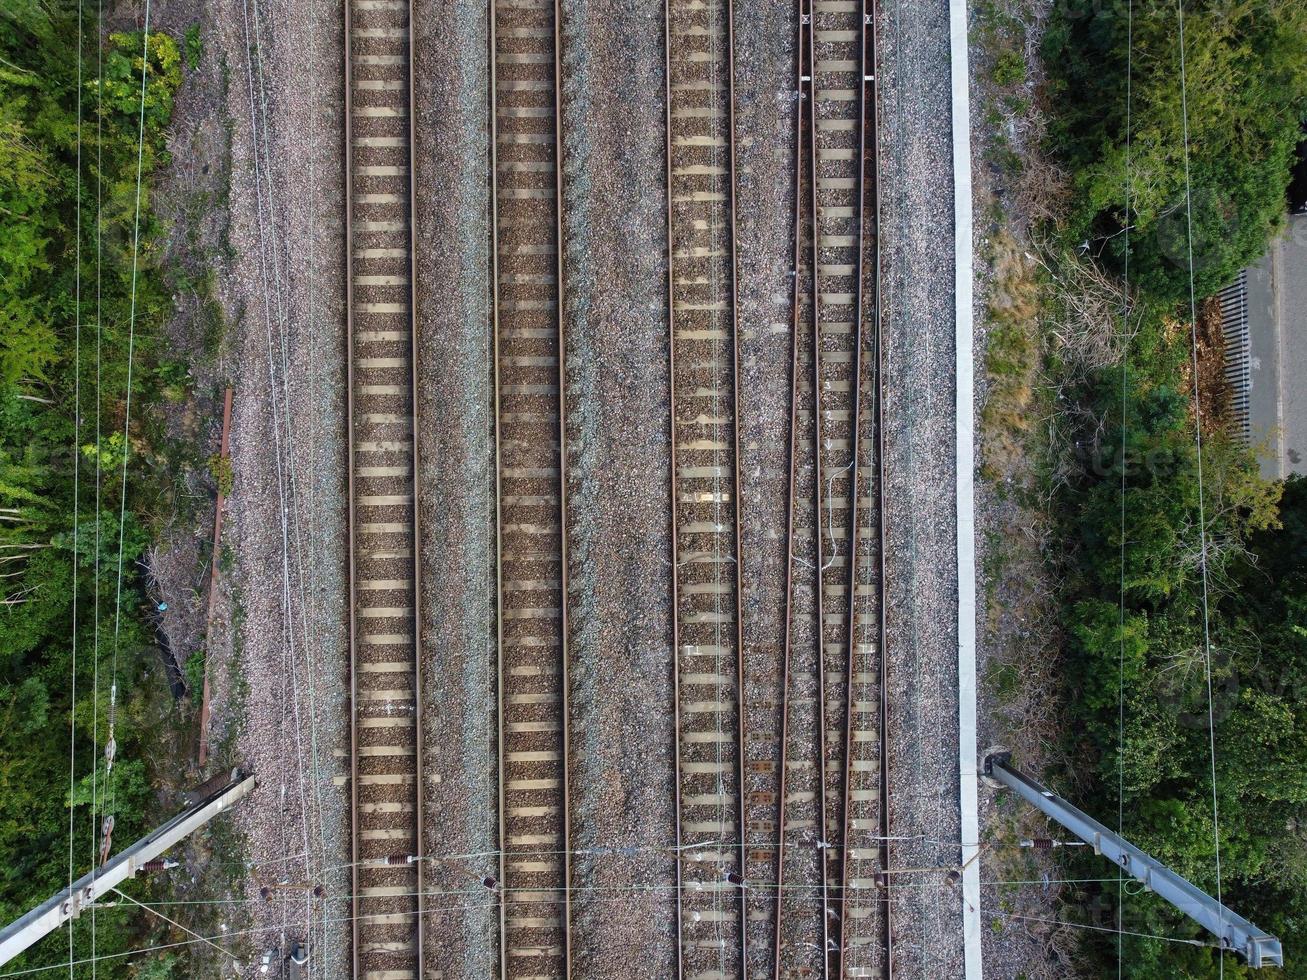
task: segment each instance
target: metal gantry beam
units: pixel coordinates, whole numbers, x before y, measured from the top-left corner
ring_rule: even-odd
[[[145,865],[248,795],[256,785],[254,776],[235,772],[231,782],[137,841],[121,853],[0,930],[0,965],[7,963],[49,933],[78,916],[101,896],[135,875]]]
[[[1011,753],[995,751],[985,759],[983,770],[985,775],[1010,789],[1091,846],[1160,897],[1216,936],[1221,946],[1239,954],[1253,967],[1283,966],[1281,942],[1249,922],[1143,851],[1034,780],[1010,767]]]

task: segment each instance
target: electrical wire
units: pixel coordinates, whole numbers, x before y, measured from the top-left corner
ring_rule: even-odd
[[[1127,0],[1126,146],[1124,166],[1125,184],[1123,286],[1123,342],[1121,354],[1121,445],[1119,556],[1120,590],[1118,620],[1119,647],[1118,670],[1118,726],[1117,771],[1118,809],[1117,834],[1124,835],[1124,705],[1126,532],[1127,454],[1128,372],[1131,341],[1130,333],[1129,236],[1131,220],[1132,88],[1133,58],[1133,0]],[[1118,980],[1122,979],[1124,958],[1123,911],[1125,892],[1125,878],[1119,875],[1116,914],[1117,940],[1116,944]]]
[[[93,661],[91,787],[90,836],[90,865],[93,870],[97,864],[96,814],[98,810],[99,706],[101,551],[102,509],[102,468],[101,449],[102,427],[102,332],[103,188],[103,0],[97,0],[96,48],[97,52],[96,149],[96,354],[95,457],[95,537],[93,577]],[[96,948],[96,912],[93,905],[91,912],[91,946],[93,955]]]
[[[138,142],[129,316],[129,332],[123,433],[124,437],[118,539],[117,576],[109,719],[109,745],[115,745],[117,694],[117,668],[120,637],[128,463],[130,456],[130,426],[139,258],[141,201],[146,98],[149,70],[148,66],[151,0],[146,0],[144,15]],[[106,793],[111,811],[116,801],[112,761],[106,770]]]
[[[148,59],[151,0],[145,1],[142,38],[142,59],[132,254],[127,367],[123,431],[124,439],[121,478],[114,624],[107,752],[115,743],[117,696],[117,671],[121,623],[124,533],[126,510],[128,463],[130,456],[131,391],[133,375],[139,256],[141,201],[146,98],[149,70]],[[115,799],[112,760],[107,760],[105,778],[106,818],[112,815]],[[92,917],[92,953],[96,947],[95,921]],[[93,853],[92,883],[98,866],[98,856]],[[93,959],[92,973],[94,978],[95,968]],[[99,763],[93,758],[93,766]]]
[[[1204,649],[1204,672],[1206,685],[1212,810],[1212,824],[1217,900],[1222,927],[1218,934],[1223,937],[1222,877],[1212,678],[1209,597],[1208,542],[1205,512],[1202,429],[1199,376],[1196,297],[1194,274],[1192,208],[1184,17],[1184,0],[1177,0],[1181,98],[1184,153],[1185,198],[1191,345],[1200,543],[1200,562]],[[1223,953],[1219,955],[1219,976],[1224,977],[1225,957]]]
[[[161,913],[151,904],[143,903],[114,886],[111,890],[129,902],[147,911],[168,923],[178,928],[198,941],[204,943],[231,958],[233,962],[238,964],[238,959],[232,952],[218,945],[211,940],[196,933],[181,923]]]
[[[80,375],[81,371],[82,217],[82,98],[83,76],[83,2],[78,0],[77,13],[77,62],[75,220],[74,383],[74,425],[72,450],[74,485],[73,500],[71,638],[69,748],[68,853],[68,887],[71,892],[74,880],[74,830],[76,809],[74,803],[76,760],[76,737],[79,544],[81,397]],[[74,932],[71,921],[68,928],[69,978],[73,978]]]
[[[192,933],[195,938],[178,942],[159,944],[75,961],[75,966],[94,965],[102,961],[117,960],[149,953],[194,946],[201,944],[215,945],[214,941],[260,935],[269,932],[269,927],[256,927],[243,930],[225,931],[207,937]],[[981,914],[1114,934],[1116,929],[1088,924],[981,908]],[[496,901],[465,901],[424,909],[423,915],[456,912],[486,911],[495,912],[500,904]],[[621,893],[644,892],[662,900],[674,901],[676,888],[668,886],[629,886],[607,889],[569,889],[594,891],[605,890]],[[417,911],[400,913],[366,913],[355,916],[324,917],[323,925],[336,925],[397,915],[417,917]],[[1178,944],[1208,948],[1212,946],[1199,940],[1152,933],[1127,932],[1126,935]],[[486,891],[479,884],[469,889],[423,893],[445,897],[462,896],[469,899]],[[0,973],[0,979],[32,975],[54,969],[63,969],[61,964]],[[598,903],[614,903],[627,900],[619,896],[599,896],[592,900]],[[820,885],[807,886],[815,903],[820,895]],[[954,904],[951,896],[929,905]],[[553,899],[533,905],[561,904],[561,900]],[[145,904],[124,895],[134,906]],[[232,956],[227,950],[217,947],[226,956]],[[107,906],[111,909],[124,906]]]

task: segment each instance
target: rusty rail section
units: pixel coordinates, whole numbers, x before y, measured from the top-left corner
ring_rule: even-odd
[[[500,976],[505,979],[570,976],[569,901],[568,719],[565,458],[563,431],[563,374],[559,68],[560,10],[555,0],[493,0],[491,18],[491,198],[494,245],[492,253],[497,529],[497,621],[500,881]]]
[[[676,714],[677,878],[678,974],[683,977],[743,976],[747,970],[744,874],[744,742],[742,593],[740,552],[737,287],[735,254],[733,0],[664,0],[666,132],[672,538]]]
[[[351,714],[352,960],[354,977],[423,978],[422,699],[420,685],[420,606],[416,424],[417,360],[412,207],[413,197],[411,1],[345,0],[345,143],[349,605]]]
[[[205,631],[205,651],[201,707],[199,724],[200,730],[197,762],[201,768],[207,764],[209,739],[210,702],[210,675],[209,638],[212,628],[219,582],[221,560],[221,533],[225,511],[226,497],[219,479],[215,502],[215,514]],[[219,457],[222,462],[229,461],[229,443],[233,390],[229,385],[225,390]]]

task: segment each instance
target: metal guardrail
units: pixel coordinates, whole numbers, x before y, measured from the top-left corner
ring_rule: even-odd
[[[985,775],[1007,787],[1094,848],[1095,853],[1105,856],[1138,881],[1217,937],[1222,948],[1237,952],[1253,967],[1284,966],[1281,942],[1257,927],[1143,851],[1029,777],[1010,767],[1010,752],[995,752],[985,759],[983,770]]]
[[[1231,390],[1231,406],[1238,433],[1246,444],[1251,440],[1250,418],[1251,363],[1248,312],[1247,271],[1241,270],[1234,282],[1222,289],[1218,294],[1221,312],[1224,347],[1224,377]]]
[[[235,772],[230,782],[139,840],[103,865],[94,869],[38,906],[0,930],[0,965],[7,963],[42,938],[78,916],[102,895],[134,876],[145,865],[248,795],[256,787],[255,776]]]

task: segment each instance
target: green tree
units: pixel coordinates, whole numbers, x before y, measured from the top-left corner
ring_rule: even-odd
[[[1193,0],[1185,4],[1185,65],[1188,131],[1182,98],[1179,25],[1174,6],[1126,0],[1072,0],[1062,5],[1046,37],[1045,58],[1057,107],[1051,141],[1073,172],[1079,202],[1070,222],[1070,235],[1102,242],[1106,255],[1122,260],[1128,236],[1132,278],[1161,299],[1188,298],[1190,207],[1196,287],[1200,295],[1210,294],[1261,253],[1283,215],[1292,159],[1307,105],[1307,6],[1295,0]],[[1130,213],[1125,213],[1127,51],[1133,53],[1130,68]],[[1127,2],[1134,6],[1133,23],[1127,21]],[[1186,147],[1188,151],[1190,183],[1185,182]],[[1117,234],[1128,224],[1130,236]]]

